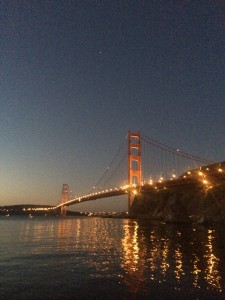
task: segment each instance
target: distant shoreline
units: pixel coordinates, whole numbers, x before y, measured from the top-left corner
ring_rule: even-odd
[[[60,210],[61,209],[51,209],[55,207],[54,206],[42,205],[33,205],[25,204],[27,205],[19,204],[21,205],[0,206],[0,216],[10,217],[11,216],[46,216],[61,217]],[[128,218],[127,212],[123,211],[124,212],[78,212],[67,210],[66,215],[67,216],[74,216],[93,217],[114,218]]]

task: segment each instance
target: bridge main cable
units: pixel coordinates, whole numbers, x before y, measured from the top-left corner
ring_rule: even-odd
[[[143,135],[142,140],[158,148],[163,150],[174,154],[178,156],[184,157],[194,161],[197,161],[202,163],[209,164],[215,163],[214,161],[210,160],[190,154],[179,149],[176,149],[166,145],[153,139]]]
[[[115,155],[113,159],[112,160],[103,174],[94,186],[95,188],[98,187],[103,180],[104,179],[111,168],[115,161],[125,144],[125,140],[124,140],[118,149],[118,150]],[[124,157],[120,160],[120,161],[118,166],[116,168],[113,174],[111,174],[111,176],[103,183],[106,184],[106,182],[108,182],[118,168],[121,162],[123,161]]]

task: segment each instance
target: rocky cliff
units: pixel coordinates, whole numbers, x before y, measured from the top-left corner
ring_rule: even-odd
[[[152,186],[148,185],[144,186],[140,192],[135,197],[131,209],[131,216],[139,218],[145,218],[155,220],[160,220],[166,222],[195,222],[199,223],[210,222],[225,222],[225,163],[223,163],[206,166],[203,168],[189,171],[173,181],[169,181]]]

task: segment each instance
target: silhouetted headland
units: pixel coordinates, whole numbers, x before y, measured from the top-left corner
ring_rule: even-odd
[[[136,218],[141,218],[174,223],[175,222],[193,222],[200,223],[221,222],[225,222],[225,162],[218,163],[206,166],[186,172],[176,179],[159,183],[155,185],[145,185],[140,192],[135,196],[131,211],[132,216]]]

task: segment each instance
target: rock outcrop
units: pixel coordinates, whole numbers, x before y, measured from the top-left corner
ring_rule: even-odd
[[[217,222],[225,222],[225,168],[223,168],[223,173],[215,173],[207,174],[207,185],[205,180],[199,180],[196,175],[197,170],[192,171],[193,176],[186,181],[186,175],[183,174],[174,184],[167,183],[164,187],[161,185],[156,188],[148,186],[144,187],[135,197],[131,209],[131,216],[138,218],[142,218],[154,220],[160,220],[166,222],[185,222],[183,223],[192,222],[200,223]],[[205,167],[205,170],[210,169]]]

